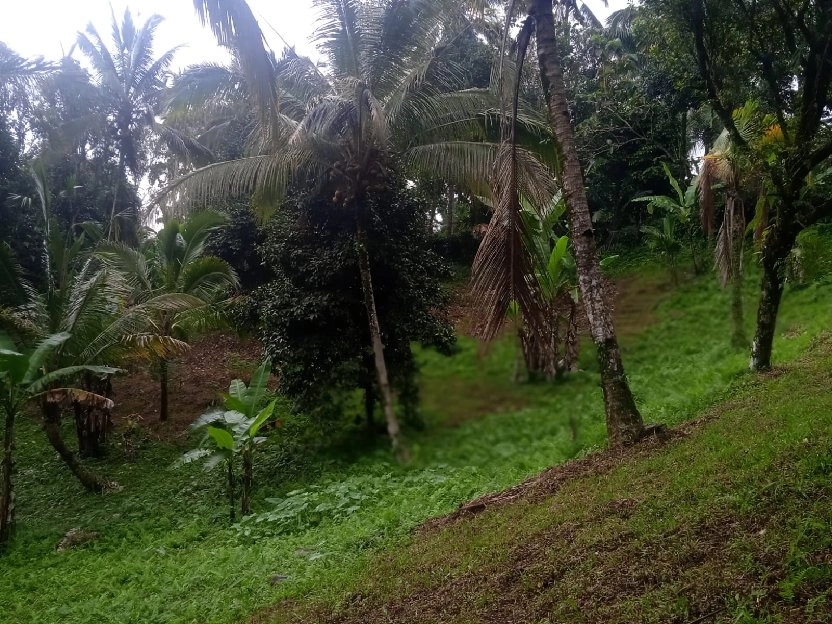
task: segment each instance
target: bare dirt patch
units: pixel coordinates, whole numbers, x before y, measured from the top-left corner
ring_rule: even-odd
[[[169,385],[169,420],[165,423],[159,422],[160,384],[147,363],[141,362],[131,366],[129,375],[117,377],[113,383],[115,407],[113,411],[113,419],[116,429],[128,419],[138,420],[151,437],[162,439],[175,439],[183,435],[190,423],[210,407],[216,404],[220,393],[225,392],[231,379],[235,376],[247,381],[251,370],[257,365],[261,356],[261,347],[255,340],[241,339],[231,334],[215,333],[201,337],[195,341],[187,354],[172,363]]]

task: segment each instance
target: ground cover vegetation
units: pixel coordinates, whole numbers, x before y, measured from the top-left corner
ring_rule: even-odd
[[[232,53],[231,62],[169,71],[176,51],[153,47],[159,16],[137,25],[130,11],[112,18],[109,40],[91,23],[68,56],[55,62],[23,58],[0,42],[0,382],[4,421],[0,531],[3,612],[15,622],[374,621],[390,617],[403,621],[822,621],[828,612],[828,522],[821,505],[829,496],[828,364],[832,266],[831,8],[826,2],[643,1],[600,21],[578,1],[318,0],[317,61],[272,48],[244,0],[194,0],[195,14]]]

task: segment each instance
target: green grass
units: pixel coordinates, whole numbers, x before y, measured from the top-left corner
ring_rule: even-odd
[[[260,622],[336,621],[341,622],[629,622],[652,623],[706,621],[754,623],[827,622],[832,618],[832,402],[828,376],[832,365],[832,338],[828,336],[799,361],[772,376],[746,379],[733,385],[733,399],[707,412],[708,420],[687,436],[653,452],[645,452],[606,470],[567,481],[541,501],[529,498],[488,509],[479,515],[415,537],[410,543],[374,557],[371,571],[350,585],[322,592],[306,603],[280,605],[262,614]]]
[[[122,485],[123,490],[103,496],[86,495],[57,461],[34,422],[21,425],[18,446],[18,533],[0,568],[0,611],[3,621],[26,623],[134,622],[138,623],[235,622],[276,601],[310,595],[335,600],[365,574],[376,552],[406,541],[411,528],[429,516],[445,513],[475,495],[504,488],[543,468],[604,445],[603,411],[593,356],[587,345],[582,355],[583,370],[560,384],[513,384],[514,346],[509,338],[499,341],[483,356],[473,340],[462,338],[459,353],[450,359],[428,352],[419,352],[427,430],[409,435],[415,461],[405,469],[394,464],[385,448],[360,454],[324,453],[315,458],[285,451],[277,438],[267,443],[257,461],[255,511],[267,512],[275,507],[264,499],[274,496],[285,501],[270,519],[245,524],[246,531],[229,528],[219,475],[205,474],[196,466],[174,467],[183,445],[145,443],[134,462],[124,462],[119,453],[93,466]],[[658,305],[642,312],[656,321],[637,332],[638,320],[627,322],[625,361],[639,405],[648,421],[679,423],[728,395],[729,384],[744,384],[748,355],[729,348],[728,298],[709,277],[685,284],[679,290],[646,299]],[[779,361],[794,360],[831,320],[832,291],[821,286],[812,286],[786,294],[774,352]],[[54,547],[73,526],[99,534],[91,543],[61,552]],[[748,284],[749,334],[757,278]],[[645,281],[655,286],[661,282],[651,270]]]

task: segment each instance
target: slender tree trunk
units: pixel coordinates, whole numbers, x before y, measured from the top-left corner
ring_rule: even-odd
[[[250,450],[242,454],[243,468],[243,479],[241,499],[241,512],[243,516],[250,515],[250,498],[252,486],[253,476],[252,455]]]
[[[14,520],[14,497],[12,475],[14,468],[13,453],[14,429],[16,410],[7,408],[6,412],[3,445],[2,476],[2,491],[0,491],[0,549],[10,540]]]
[[[373,434],[375,431],[375,422],[374,418],[375,404],[375,394],[372,382],[369,378],[364,388],[364,404],[366,429],[368,434]]]
[[[165,358],[161,358],[159,366],[160,378],[160,421],[164,422],[168,420],[168,360]]]
[[[58,404],[44,402],[43,408],[45,432],[49,441],[61,458],[83,486],[90,492],[99,493],[103,491],[103,484],[96,475],[84,468],[75,455],[66,445],[61,436],[60,427],[60,413],[61,409]]]
[[[755,371],[771,369],[771,359],[778,311],[784,288],[786,260],[795,242],[800,226],[796,223],[787,231],[781,225],[786,219],[781,216],[779,222],[770,228],[764,243],[762,263],[763,273],[755,336],[752,343],[750,368]]]
[[[643,424],[627,381],[610,310],[606,300],[592,224],[566,98],[566,90],[555,33],[552,0],[535,0],[538,60],[548,104],[550,120],[563,157],[563,182],[581,294],[598,354],[605,405],[609,446],[615,447],[636,442],[642,434]]]
[[[230,458],[227,462],[227,491],[229,502],[229,507],[230,521],[233,523],[236,517],[235,508],[234,477],[233,470],[233,460]]]
[[[456,198],[453,186],[449,186],[447,192],[447,205],[448,227],[448,234],[453,236],[455,227],[454,216],[456,202]]]
[[[747,348],[748,342],[745,333],[744,324],[743,303],[742,299],[743,295],[743,281],[742,274],[734,276],[731,281],[731,302],[733,327],[732,338],[732,345],[739,348]]]
[[[399,423],[395,414],[381,334],[376,308],[369,260],[368,237],[363,224],[359,218],[357,224],[357,248],[363,292],[367,311],[375,364],[388,433],[394,453],[403,461],[408,461],[408,452],[401,440]]]
[[[752,345],[750,366],[751,370],[758,371],[770,369],[774,335],[776,324],[776,320],[783,291],[783,281],[779,271],[775,268],[768,268],[764,263],[761,290],[761,296],[758,310],[756,332]]]

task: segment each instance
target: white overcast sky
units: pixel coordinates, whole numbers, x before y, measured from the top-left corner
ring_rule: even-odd
[[[201,26],[194,11],[192,0],[0,0],[0,40],[22,56],[43,56],[49,59],[57,59],[73,45],[78,31],[83,30],[89,22],[93,23],[102,37],[109,42],[110,30],[110,6],[120,20],[126,6],[131,7],[135,22],[140,23],[155,13],[166,18],[157,32],[156,53],[181,44],[188,46],[179,52],[174,65],[175,70],[197,62],[224,60],[225,56],[216,44],[210,31]],[[306,41],[313,31],[316,13],[311,0],[249,0],[250,5],[261,23],[261,27],[272,48],[279,52],[283,46],[272,28],[301,53],[308,54],[312,51]],[[605,9],[603,0],[585,0],[586,4],[603,20],[611,11],[625,7],[628,0],[609,0],[609,7]]]

